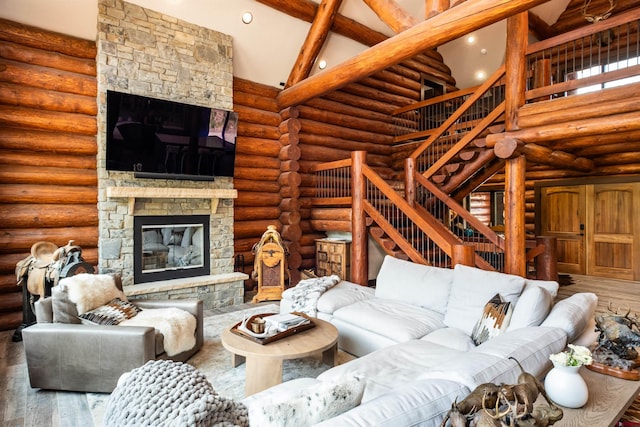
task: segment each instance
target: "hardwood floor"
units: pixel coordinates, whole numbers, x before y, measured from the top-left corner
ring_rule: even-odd
[[[591,276],[570,275],[572,284],[565,286],[561,286],[558,293],[558,299],[563,299],[577,292],[594,292],[598,297],[598,301],[597,312],[607,312],[608,305],[611,304],[614,309],[617,308],[625,311],[629,308],[632,314],[636,313],[640,315],[640,282],[610,279]],[[560,284],[564,282],[561,277]]]
[[[88,427],[102,425],[98,419],[95,423],[91,416],[90,405],[95,399],[106,398],[107,395],[67,392],[43,391],[31,388],[28,381],[23,347],[21,342],[12,342],[13,331],[0,332],[0,417],[0,427],[13,427],[17,426],[30,427]],[[594,292],[599,296],[598,311],[606,311],[609,303],[622,309],[630,308],[633,313],[640,313],[640,282],[635,282],[571,275],[571,284],[560,287],[558,298],[562,299],[578,292]],[[247,304],[241,306],[226,307],[218,310],[207,310],[206,315],[214,315],[244,308],[251,305]]]
[[[92,403],[99,399],[107,399],[109,394],[49,391],[30,388],[23,346],[22,342],[12,342],[14,330],[0,332],[0,427],[97,427],[102,425],[101,420],[93,420],[90,408]],[[256,304],[245,303],[241,305],[230,306],[212,310],[205,310],[204,316],[213,316],[256,306]]]

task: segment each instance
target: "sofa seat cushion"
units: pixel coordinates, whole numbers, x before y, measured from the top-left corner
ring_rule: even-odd
[[[519,276],[484,270],[459,264],[454,269],[452,286],[446,313],[444,319],[446,326],[458,328],[471,335],[475,325],[481,317],[486,303],[497,293],[504,299],[515,306],[525,284],[525,279]]]
[[[365,381],[365,389],[362,401],[367,402],[394,389],[400,384],[407,384],[428,376],[429,371],[445,364],[447,360],[456,359],[462,352],[433,343],[419,340],[413,340],[387,347],[353,360],[345,364],[334,367],[320,374],[317,378],[322,381],[329,381],[344,377],[357,376]]]
[[[456,328],[445,327],[434,331],[421,338],[421,340],[431,342],[457,350],[467,352],[476,347],[476,346],[471,337],[464,332]]]
[[[350,427],[373,426],[386,427],[409,426],[439,427],[450,409],[453,401],[460,400],[471,392],[468,388],[456,382],[443,380],[436,381],[428,380],[420,380],[403,384],[389,392],[369,401],[366,405],[360,405],[341,415],[318,424],[315,427]]]
[[[449,300],[449,295],[453,278],[453,270],[420,264],[398,259],[391,256],[386,256],[377,277],[375,293],[376,297],[399,301],[423,307],[444,314]]]
[[[529,327],[506,332],[480,345],[471,351],[473,353],[482,353],[498,357],[502,359],[508,359],[512,357],[518,361],[526,371],[534,375],[539,376],[550,366],[549,355],[562,351],[565,347],[567,342],[567,337],[565,332],[561,328],[539,327]]]
[[[442,314],[413,305],[398,301],[376,298],[358,302],[342,308],[334,312],[334,318],[350,323],[368,331],[374,332],[398,342],[402,342],[420,338],[434,330],[444,326]]]

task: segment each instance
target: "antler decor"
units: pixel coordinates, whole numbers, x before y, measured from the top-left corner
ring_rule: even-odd
[[[453,403],[452,408],[445,417],[440,427],[446,427],[449,422],[451,427],[548,427],[563,418],[563,411],[549,399],[542,383],[534,376],[524,371],[516,359],[512,358],[519,366],[522,371],[515,385],[497,385],[489,383],[479,385],[462,401]],[[547,403],[534,407],[535,402],[541,393]]]
[[[607,19],[611,14],[613,10],[617,4],[617,0],[609,0],[609,4],[610,4],[609,8],[604,13],[596,15],[590,14],[588,13],[588,9],[592,0],[585,0],[584,7],[583,5],[582,13],[585,18],[588,22],[595,23]]]

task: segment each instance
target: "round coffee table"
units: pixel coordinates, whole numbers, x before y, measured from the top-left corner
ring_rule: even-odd
[[[282,382],[282,370],[283,360],[300,358],[322,353],[323,363],[334,366],[337,350],[338,331],[331,323],[314,318],[315,327],[305,330],[265,345],[260,344],[235,334],[228,327],[222,332],[221,339],[223,346],[233,354],[232,361],[234,368],[246,361],[245,397]]]

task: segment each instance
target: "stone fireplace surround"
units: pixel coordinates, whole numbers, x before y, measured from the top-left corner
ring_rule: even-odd
[[[98,270],[103,273],[116,273],[121,275],[126,295],[132,298],[198,298],[204,301],[205,309],[242,303],[244,299],[244,282],[249,276],[234,271],[233,226],[233,199],[237,197],[232,178],[217,177],[214,182],[135,178],[132,172],[106,171],[106,91],[110,90],[229,110],[233,110],[232,89],[232,37],[120,0],[98,0],[98,53],[97,57],[98,97],[97,168],[98,172],[99,252]],[[138,284],[133,283],[133,220],[135,215],[204,215],[210,215],[210,275]]]

